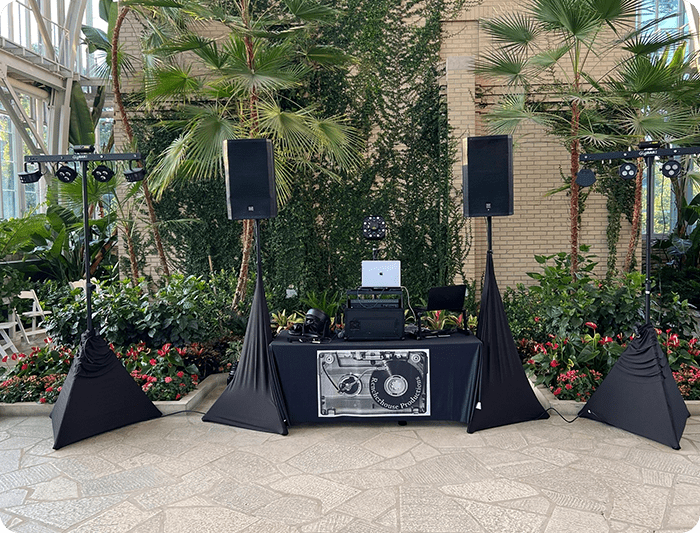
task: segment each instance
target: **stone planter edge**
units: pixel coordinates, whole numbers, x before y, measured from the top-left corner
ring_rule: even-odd
[[[161,412],[164,415],[172,414],[179,411],[188,410],[194,410],[207,396],[213,389],[222,384],[225,384],[228,373],[220,373],[218,374],[213,374],[202,380],[195,389],[179,400],[175,401],[155,401],[154,404]],[[29,416],[49,416],[53,408],[53,404],[42,404],[35,402],[25,402],[23,403],[0,403],[0,417]]]

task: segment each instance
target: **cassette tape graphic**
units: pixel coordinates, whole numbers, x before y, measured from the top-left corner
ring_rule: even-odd
[[[393,416],[397,415],[418,416],[430,416],[430,395],[429,350],[321,350],[317,351],[318,389],[318,413],[320,417],[349,416]]]

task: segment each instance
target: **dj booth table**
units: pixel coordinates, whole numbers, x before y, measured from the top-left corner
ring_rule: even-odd
[[[356,342],[337,340],[321,343],[303,342],[283,331],[270,346],[278,369],[282,391],[288,412],[290,425],[309,423],[335,422],[342,420],[392,419],[396,420],[421,419],[458,421],[468,423],[479,397],[482,343],[474,336],[457,333],[444,337],[387,341],[368,341]]]

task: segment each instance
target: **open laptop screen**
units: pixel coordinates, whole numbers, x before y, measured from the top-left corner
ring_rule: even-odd
[[[362,287],[393,288],[401,287],[401,261],[362,261]]]

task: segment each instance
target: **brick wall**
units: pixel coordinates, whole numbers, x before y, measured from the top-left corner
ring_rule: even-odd
[[[557,137],[548,136],[539,126],[531,125],[525,127],[514,136],[514,216],[493,218],[493,245],[496,274],[501,289],[521,283],[529,284],[533,281],[526,273],[540,270],[533,255],[547,255],[570,250],[569,197],[565,192],[547,196],[549,191],[562,185],[562,172],[567,177],[570,173],[570,155]],[[522,4],[514,1],[500,2],[485,0],[480,6],[467,8],[458,16],[443,22],[443,44],[441,54],[445,61],[449,120],[457,141],[472,136],[489,135],[481,117],[485,110],[481,105],[486,99],[479,99],[475,93],[480,86],[497,95],[505,89],[491,81],[478,79],[473,70],[474,61],[490,47],[490,39],[479,28],[479,19],[490,17],[507,10],[512,11]],[[587,199],[582,219],[579,243],[590,245],[599,262],[596,274],[604,276],[608,252],[606,239],[607,213],[605,196],[592,192]],[[483,273],[487,247],[486,219],[475,218],[470,220],[472,240],[472,249],[465,268],[468,278],[479,278]],[[629,225],[624,220],[619,243],[618,265],[622,264],[630,231]],[[609,53],[593,67],[596,73],[608,73],[616,58]],[[456,187],[461,190],[461,161],[454,167],[454,179]]]

